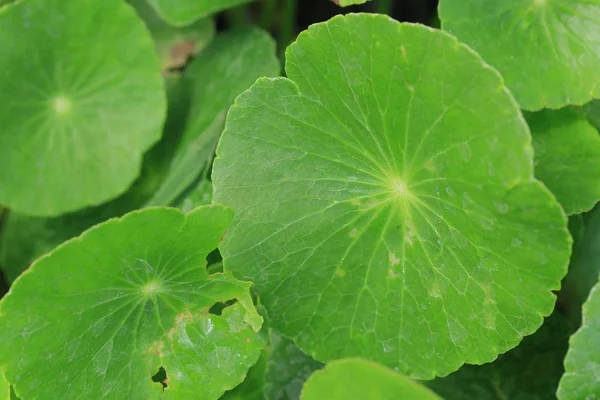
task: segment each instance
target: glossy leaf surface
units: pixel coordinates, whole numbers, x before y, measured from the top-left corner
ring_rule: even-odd
[[[221,248],[225,269],[254,282],[276,330],[294,338],[300,349],[320,361],[355,355],[385,364],[413,377],[428,378],[453,372],[463,363],[485,363],[518,344],[522,337],[535,332],[553,309],[555,298],[551,291],[558,289],[568,261],[571,241],[564,212],[547,189],[533,177],[533,156],[528,128],[498,74],[483,63],[475,53],[445,33],[416,25],[400,24],[384,16],[363,14],[340,17],[309,27],[287,51],[286,79],[262,79],[238,98],[228,115],[226,129],[219,144],[213,174],[215,202],[231,206],[237,214]]]

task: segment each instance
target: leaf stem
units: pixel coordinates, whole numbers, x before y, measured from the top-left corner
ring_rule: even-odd
[[[232,29],[238,28],[246,24],[246,5],[240,5],[242,6],[235,7],[228,10],[227,9],[226,16],[229,28]]]
[[[376,10],[377,13],[390,15],[393,9],[393,0],[378,0]]]
[[[280,29],[279,42],[280,46],[284,49],[293,41],[296,29],[296,20],[298,8],[297,4],[297,0],[284,0],[283,17],[282,23]]]
[[[260,26],[264,29],[268,31],[272,29],[276,18],[277,12],[277,7],[280,0],[263,0],[262,3],[263,3],[261,11],[260,22]]]

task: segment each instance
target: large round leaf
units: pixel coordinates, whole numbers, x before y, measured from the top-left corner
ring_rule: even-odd
[[[501,72],[509,88],[523,109],[534,110],[546,107],[559,108],[568,104],[583,104],[594,98],[600,97],[600,6],[600,0],[503,0],[499,1],[481,0],[440,0],[439,12],[443,28],[453,34],[480,53],[484,59]]]
[[[238,281],[229,274],[208,275],[205,267],[207,254],[217,246],[232,215],[228,209],[216,206],[199,208],[186,215],[175,209],[157,208],[129,214],[121,219],[114,219],[89,230],[39,260],[14,283],[9,294],[0,304],[0,363],[19,396],[25,399],[190,399],[194,398],[215,399],[242,381],[249,367],[257,361],[264,342],[256,333],[263,322],[253,306],[249,291],[250,283]],[[212,305],[238,299],[218,315],[208,312]]]
[[[438,396],[426,388],[395,372],[380,365],[360,359],[345,359],[332,362],[323,369],[314,373],[306,383],[301,396],[302,400],[339,400],[354,399],[387,400],[405,399],[416,400],[441,400]]]
[[[35,215],[55,215],[104,202],[124,192],[139,174],[143,152],[160,138],[166,105],[163,81],[151,37],[133,9],[121,0],[89,0],[67,1],[29,0],[16,3],[0,10],[0,96],[4,105],[0,110],[0,202],[16,210]]]
[[[583,314],[582,327],[570,338],[570,346],[565,361],[565,373],[561,379],[557,395],[560,400],[596,399],[600,397],[600,346],[600,282],[593,288],[587,301],[583,307]]]
[[[523,336],[534,332],[553,308],[555,298],[551,291],[559,288],[571,252],[566,217],[551,193],[533,177],[531,138],[514,100],[503,86],[501,78],[472,51],[447,34],[418,25],[400,24],[384,16],[364,15],[341,16],[310,28],[287,51],[287,78],[261,80],[239,97],[230,111],[214,167],[215,202],[233,206],[237,216],[223,243],[224,268],[254,281],[276,329],[295,340],[301,349],[320,361],[349,356],[362,356],[396,368],[421,379],[450,373],[465,362],[482,363],[515,346]]]

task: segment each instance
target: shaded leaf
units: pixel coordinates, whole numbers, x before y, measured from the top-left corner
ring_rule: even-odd
[[[270,340],[271,353],[267,365],[265,389],[265,400],[295,400],[299,399],[302,388],[305,382],[313,372],[323,367],[323,364],[314,360],[303,352],[290,340],[282,337],[273,331],[270,336]]]
[[[465,365],[456,372],[444,378],[438,378],[430,382],[423,383],[447,400],[494,400],[499,399],[522,400],[546,400],[556,398],[555,394],[560,378],[564,371],[563,360],[568,348],[568,339],[573,330],[569,322],[560,313],[556,312],[547,318],[541,328],[534,334],[525,338],[517,347],[505,354],[500,355],[494,362],[479,366],[475,365]]]
[[[279,74],[279,64],[275,54],[275,42],[266,32],[256,29],[248,29],[219,35],[191,64],[186,70],[183,84],[189,91],[191,109],[180,146],[173,159],[167,176],[153,197],[149,200],[148,205],[157,205],[170,204],[196,180],[202,170],[210,165],[218,138],[222,131],[228,109],[238,95],[249,87],[260,76],[274,76]]]
[[[587,121],[584,116],[570,109],[564,109],[558,111],[546,110],[533,114],[527,114],[526,117],[532,132],[535,155],[535,175],[552,191],[568,214],[577,214],[591,209],[600,199],[600,135]]]
[[[223,10],[253,1],[251,0],[148,0],[149,4],[153,6],[157,12],[165,21],[174,26],[186,26],[201,18],[214,14]]]
[[[465,363],[488,363],[538,329],[554,307],[555,295],[568,264],[571,242],[564,213],[550,192],[533,175],[533,156],[529,131],[515,102],[502,85],[502,79],[471,50],[446,33],[416,25],[398,23],[382,15],[357,14],[336,18],[310,27],[287,49],[287,78],[262,79],[236,100],[228,115],[226,129],[219,144],[213,172],[214,202],[231,206],[237,215],[221,246],[225,269],[253,282],[276,330],[293,339],[300,349],[320,361],[356,355],[390,366],[412,377],[427,379],[451,373]]]
[[[600,354],[598,350],[600,346],[600,284],[596,284],[583,307],[583,315],[582,326],[571,338],[569,342],[570,346],[565,361],[565,373],[561,379],[557,395],[560,400],[580,399],[585,400],[594,399],[600,397]]]
[[[157,15],[154,9],[150,7],[147,0],[128,0],[128,2],[134,6],[139,16],[143,19],[150,31],[154,40],[157,53],[159,57],[163,71],[179,68],[183,67],[191,57],[197,54],[213,40],[215,29],[212,19],[206,18],[198,21],[189,26],[182,28],[173,27],[169,25]]]

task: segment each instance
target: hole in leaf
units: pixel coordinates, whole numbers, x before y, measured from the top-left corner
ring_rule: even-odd
[[[233,299],[225,302],[220,302],[216,303],[209,309],[209,313],[214,315],[221,316],[224,309],[229,306],[235,303],[237,299]]]
[[[163,390],[168,387],[168,383],[167,385],[168,379],[167,374],[165,369],[161,366],[156,374],[151,377],[152,381],[156,383],[160,383],[162,386]]]

